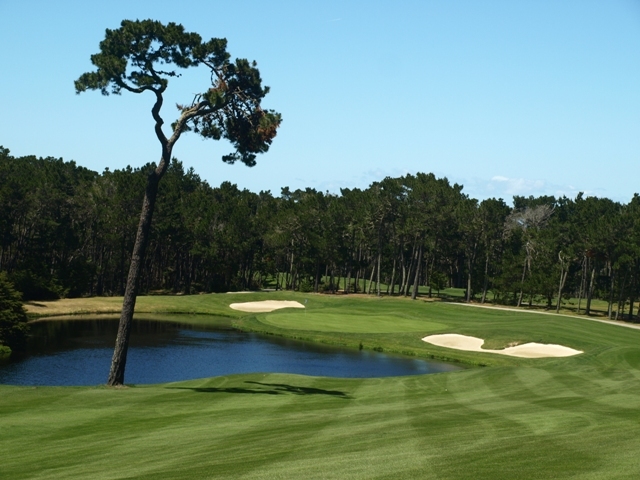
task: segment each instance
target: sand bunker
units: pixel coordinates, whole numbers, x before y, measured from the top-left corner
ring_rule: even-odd
[[[287,308],[305,308],[303,305],[295,301],[287,301],[265,300],[267,301],[262,301],[238,303],[233,303],[228,306],[233,309],[246,312],[255,313],[269,312],[280,309]]]
[[[562,357],[566,357],[579,354],[584,352],[560,345],[554,344],[527,343],[499,350],[482,349],[485,340],[479,338],[456,334],[442,334],[438,335],[433,335],[422,338],[423,341],[438,346],[468,351],[492,353],[527,358]]]

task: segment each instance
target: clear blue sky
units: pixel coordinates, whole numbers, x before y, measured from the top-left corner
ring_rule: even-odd
[[[0,0],[0,142],[14,154],[62,157],[97,171],[140,165],[159,159],[160,150],[149,111],[153,101],[150,95],[101,96],[97,91],[75,95],[73,81],[92,66],[89,60],[103,38],[105,28],[117,28],[122,19],[152,19],[177,22],[205,37],[226,37],[231,55],[257,61],[265,84],[273,88],[264,105],[283,113],[283,125],[270,151],[252,168],[221,163],[220,156],[230,151],[230,145],[184,135],[173,154],[215,186],[226,179],[252,191],[269,190],[278,195],[282,186],[338,191],[340,187],[367,187],[372,181],[408,173],[429,172],[464,185],[464,191],[475,198],[549,194],[573,196],[579,191],[627,202],[640,187],[640,0],[518,1],[220,1],[19,1]],[[173,104],[190,102],[193,94],[207,89],[208,73],[197,70],[171,82],[163,113],[169,125],[174,117]]]

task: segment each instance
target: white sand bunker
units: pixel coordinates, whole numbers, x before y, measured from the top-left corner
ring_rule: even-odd
[[[305,308],[303,305],[296,301],[287,301],[265,300],[267,301],[262,301],[238,303],[233,303],[229,305],[230,308],[241,311],[255,313],[269,312],[280,309],[287,308]]]
[[[566,357],[579,354],[584,352],[560,345],[554,344],[527,343],[499,350],[482,349],[485,340],[479,338],[456,334],[442,334],[438,335],[432,335],[422,338],[423,341],[438,346],[468,351],[492,353],[527,358],[562,357]]]

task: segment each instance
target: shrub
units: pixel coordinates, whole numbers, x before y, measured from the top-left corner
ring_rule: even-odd
[[[21,298],[26,301],[33,300],[54,300],[65,296],[66,293],[63,288],[59,285],[55,279],[48,279],[43,276],[28,270],[22,270],[11,273],[11,286],[22,293]]]
[[[314,290],[314,284],[307,280],[304,280],[300,283],[298,291],[305,293],[313,292]]]
[[[1,349],[3,345],[14,351],[22,351],[26,346],[26,336],[28,329],[26,312],[23,307],[20,294],[15,289],[3,271],[0,274],[0,351],[4,350],[4,355],[7,355],[7,348]]]

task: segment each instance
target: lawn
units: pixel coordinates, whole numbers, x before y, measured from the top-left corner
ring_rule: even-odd
[[[276,293],[203,295],[179,297],[140,297],[137,309],[139,313],[189,313],[189,320],[205,323],[227,315],[240,328],[309,340],[460,361],[471,368],[444,374],[376,379],[319,378],[275,373],[237,375],[174,383],[112,389],[101,386],[32,388],[0,386],[0,478],[305,478],[534,479],[553,478],[595,479],[638,478],[640,469],[640,331],[577,318],[465,307],[447,303],[350,296]],[[421,337],[432,333],[458,333],[485,338],[487,348],[501,348],[512,342],[559,343],[585,352],[579,356],[555,359],[526,359],[445,349],[421,342]],[[305,300],[307,309],[248,315],[228,308],[228,303],[265,299]],[[117,299],[83,299],[29,307],[40,314],[117,310]]]

